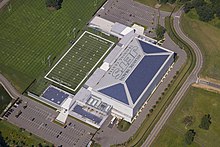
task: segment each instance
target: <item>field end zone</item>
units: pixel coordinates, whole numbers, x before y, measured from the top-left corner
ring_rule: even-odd
[[[111,41],[97,35],[89,32],[87,31],[85,31],[76,41],[67,51],[58,61],[50,70],[45,76],[44,78],[48,80],[66,88],[73,91],[76,91],[84,81],[90,74],[94,69],[102,60],[112,47],[114,44],[115,43]],[[62,60],[66,60],[65,57],[67,58],[68,55],[73,48],[76,49],[76,47],[75,46],[80,44],[79,41],[83,42],[81,41],[85,38],[82,36],[84,36],[88,35],[92,40],[90,40],[91,46],[99,47],[99,48],[96,52],[103,47],[105,47],[104,51],[102,55],[103,56],[96,57],[94,60],[100,59],[91,67],[88,68],[91,69],[87,72],[83,74],[86,75],[77,83],[76,81],[75,85],[71,85],[71,80],[69,81],[61,80],[64,79],[65,79],[64,75],[59,78],[51,76],[54,72],[53,71],[58,69],[59,70],[60,70],[59,65],[62,61],[67,64],[67,63]],[[65,73],[71,73],[71,70],[78,65],[76,64],[78,63],[72,63],[68,70],[65,71]],[[83,48],[82,50],[82,54],[86,49],[88,52],[91,51],[89,46],[89,48]],[[90,61],[92,56],[92,55],[86,58],[83,59],[87,60],[90,57]],[[80,70],[81,68],[86,65],[81,65],[80,68]],[[74,78],[74,74],[73,77],[71,76],[70,78]],[[72,88],[72,86],[75,86],[75,88]],[[92,44],[93,42],[97,44]],[[93,53],[96,51],[94,49]],[[79,54],[78,58],[80,56],[80,52]],[[84,45],[85,44],[81,45],[84,46]],[[73,54],[74,53],[70,54],[73,55]],[[87,42],[86,40],[85,42]],[[57,74],[56,72],[55,74]],[[78,73],[77,75],[79,75]],[[80,76],[82,76],[81,74]],[[88,62],[87,63],[88,65]],[[62,68],[63,70],[63,67]]]

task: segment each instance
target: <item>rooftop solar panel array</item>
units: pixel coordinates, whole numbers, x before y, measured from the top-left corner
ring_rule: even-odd
[[[102,120],[102,119],[93,114],[90,113],[86,111],[81,107],[83,106],[76,105],[73,110],[73,112],[75,112],[81,115],[82,116],[87,118],[91,120],[96,122],[98,125]]]
[[[168,51],[159,48],[153,45],[140,40],[139,41],[139,42],[144,52],[148,54],[153,53],[161,53],[166,52]]]
[[[64,92],[57,89],[53,87],[49,87],[43,94],[42,97],[48,100],[53,103],[60,105],[69,95],[65,93]]]
[[[131,74],[126,81],[127,86],[129,90],[133,103],[135,103],[143,91],[155,75],[163,64],[169,55],[158,55],[156,56],[145,56],[139,64]]]
[[[121,102],[129,105],[128,101],[124,87],[124,85],[122,84],[117,84],[112,86],[99,90],[99,92],[103,93]]]

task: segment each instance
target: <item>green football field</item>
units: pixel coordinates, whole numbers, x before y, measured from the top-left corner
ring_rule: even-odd
[[[46,75],[45,78],[68,89],[75,91],[86,78],[92,71],[103,58],[107,53],[114,43],[101,37],[86,31],[79,38],[73,45],[60,59],[52,68]]]
[[[0,10],[0,71],[9,78],[20,91],[24,90],[34,79],[46,73],[50,67],[47,59],[49,56],[51,60],[51,64],[54,64],[56,60],[58,60],[61,54],[71,46],[70,42],[76,39],[75,37],[80,34],[82,29],[92,17],[97,10],[106,0],[64,0],[61,9],[56,11],[51,11],[46,8],[45,4],[45,0],[11,0],[9,5]]]

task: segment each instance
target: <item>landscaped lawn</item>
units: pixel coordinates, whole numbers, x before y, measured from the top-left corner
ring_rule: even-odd
[[[124,120],[121,120],[118,125],[117,127],[120,131],[124,132],[128,130],[131,125],[130,123]]]
[[[2,87],[0,83],[0,115],[7,106],[10,102],[11,101],[11,97],[9,95],[5,90],[3,87],[3,85]]]
[[[7,144],[7,145],[12,146],[16,146],[16,145],[25,147],[29,147],[33,145],[36,147],[40,144],[44,146],[49,145],[47,146],[52,146],[52,144],[45,141],[36,136],[25,131],[21,131],[21,129],[7,122],[8,121],[1,120],[0,123],[0,129],[1,135]]]
[[[182,23],[182,27],[184,31],[193,41],[195,41],[202,51],[204,59],[204,63],[203,68],[201,72],[202,77],[208,77],[220,80],[220,30],[220,21],[219,19],[215,19],[212,21],[208,23],[202,22],[198,20],[198,17],[194,9],[188,13],[189,14],[183,15]]]
[[[46,8],[45,4],[45,0],[36,0],[32,1],[28,0],[11,0],[9,5],[0,10],[0,70],[6,77],[10,79],[19,91],[23,92],[33,80],[41,75],[43,75],[52,67],[49,67],[49,62],[54,64],[65,51],[71,46],[70,41],[75,40],[82,32],[83,28],[92,17],[96,11],[106,0],[97,0],[93,1],[83,0],[78,1],[74,0],[67,0],[63,1],[61,10],[51,11]]]
[[[220,136],[220,124],[219,126],[220,118],[220,94],[215,93],[211,92],[201,89],[192,87],[188,92],[170,118],[164,127],[159,134],[159,136],[155,140],[152,146],[157,147],[164,146],[162,147],[168,146],[166,147],[174,146],[172,147],[179,146],[185,146],[184,139],[184,135],[188,129],[194,129],[196,133],[196,136],[194,142],[191,146],[203,146],[212,147],[219,146],[220,142],[219,138]],[[206,114],[210,114],[211,116],[211,124],[209,130],[204,130],[199,128],[199,125],[201,121],[201,118]],[[183,123],[183,119],[187,116],[193,116],[193,121],[192,125],[188,126],[187,126]]]

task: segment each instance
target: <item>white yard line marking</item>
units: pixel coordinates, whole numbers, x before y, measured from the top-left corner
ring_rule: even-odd
[[[79,87],[90,74],[99,63],[109,51],[112,47],[114,44],[115,43],[102,37],[87,31],[86,30],[68,50],[58,61],[45,76],[44,78],[59,85],[63,86],[63,87],[73,91],[77,91],[75,90],[79,88]],[[86,33],[87,33],[93,36],[97,36],[96,37],[106,41],[110,43],[111,43],[111,44],[104,54],[102,56],[92,68],[81,81],[77,86],[75,89],[69,88],[71,87],[65,86],[65,85],[58,82],[48,77],[47,77],[52,71],[62,60],[69,52],[75,45],[84,35]],[[89,62],[85,63],[88,64],[89,64]],[[74,57],[73,55],[72,57]]]

